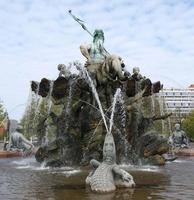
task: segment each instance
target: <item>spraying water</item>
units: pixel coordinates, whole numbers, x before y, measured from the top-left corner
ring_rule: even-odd
[[[85,76],[87,79],[90,85],[90,86],[92,89],[93,94],[98,104],[98,106],[100,110],[101,115],[103,119],[104,123],[107,133],[109,132],[107,124],[105,117],[104,111],[103,111],[101,103],[97,92],[93,82],[89,75],[87,70],[86,69],[82,67],[83,73],[84,71]]]
[[[50,84],[49,90],[48,103],[48,116],[50,114],[51,106],[52,106],[52,102],[51,97],[52,99],[52,93],[53,89],[54,81],[51,81]]]
[[[71,109],[72,97],[72,88],[73,82],[71,82],[70,85],[69,89],[69,93],[68,97],[67,102],[65,113],[65,120],[66,118],[65,122],[65,126],[66,132],[68,130],[69,126],[69,121],[71,113]]]
[[[118,96],[120,95],[121,91],[121,90],[119,87],[116,91],[116,92],[113,99],[112,110],[110,121],[109,133],[110,132],[111,134],[113,124],[113,120],[114,116],[115,108]]]
[[[117,89],[113,99],[112,108],[112,110],[110,119],[109,130],[107,124],[105,117],[106,117],[103,111],[102,107],[98,94],[96,90],[96,88],[86,69],[82,67],[81,69],[83,73],[84,77],[85,78],[87,79],[92,89],[93,94],[98,104],[99,109],[106,128],[107,133],[111,133],[112,131],[114,119],[115,110],[117,102],[118,102],[123,106],[122,96],[121,93],[121,89],[119,88]],[[124,135],[123,136],[121,132],[116,126],[117,132],[121,140],[120,140],[124,146],[124,157],[127,158],[128,150],[130,149],[129,144]],[[126,117],[126,112],[125,114],[124,109],[122,106],[121,111],[122,109],[122,120],[121,118],[122,124],[120,124],[124,127],[125,127]],[[85,152],[83,156],[84,158],[86,152]],[[91,138],[90,139],[91,141]]]

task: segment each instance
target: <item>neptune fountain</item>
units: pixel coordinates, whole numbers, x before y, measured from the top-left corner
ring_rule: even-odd
[[[169,114],[161,114],[153,111],[153,102],[158,100],[153,98],[162,88],[160,81],[153,83],[149,79],[141,75],[139,67],[134,67],[132,75],[127,71],[124,62],[120,56],[110,54],[104,47],[104,31],[96,29],[92,35],[92,44],[87,46],[83,45],[80,46],[81,53],[86,59],[85,66],[76,61],[67,66],[63,64],[58,64],[59,75],[56,80],[50,80],[44,77],[40,82],[34,81],[31,82],[31,88],[34,93],[39,96],[38,101],[45,99],[43,102],[37,102],[37,106],[34,119],[39,119],[34,128],[39,141],[40,146],[35,156],[38,162],[45,162],[47,166],[56,167],[78,165],[84,166],[90,163],[94,169],[85,180],[94,191],[113,191],[117,186],[128,187],[133,187],[135,184],[131,175],[119,167],[116,163],[149,164],[164,165],[165,161],[163,154],[167,152],[169,148],[166,138],[160,135],[154,127],[154,122],[158,120],[167,118]],[[40,108],[42,104],[46,104],[47,112],[42,112]],[[75,67],[79,73],[75,74],[70,71],[71,67]],[[144,111],[145,109],[151,114],[147,115]]]
[[[49,80],[44,78],[39,82],[32,81],[31,88],[35,93],[51,102],[52,105],[50,111],[46,113],[36,112],[40,119],[35,129],[40,142],[46,137],[49,129],[53,128],[52,136],[48,138],[49,142],[46,146],[42,145],[37,152],[36,157],[39,162],[46,161],[47,165],[55,166],[68,165],[87,165],[92,158],[102,160],[102,147],[105,136],[108,131],[106,123],[109,119],[111,114],[112,100],[115,93],[118,88],[121,90],[120,95],[116,103],[116,109],[112,131],[117,149],[117,159],[120,164],[124,160],[137,164],[139,160],[143,160],[148,163],[153,161],[155,164],[159,160],[159,164],[164,162],[162,154],[166,152],[168,148],[166,139],[155,133],[157,131],[150,130],[154,121],[168,117],[168,115],[159,115],[152,112],[151,99],[152,95],[158,93],[162,86],[159,82],[153,83],[147,78],[140,75],[139,68],[134,68],[132,76],[125,70],[125,66],[121,58],[117,56],[110,56],[103,48],[104,37],[102,29],[94,31],[94,38],[91,46],[91,50],[81,46],[81,52],[87,58],[85,66],[76,61],[71,64],[71,67],[75,67],[79,70],[79,74],[72,74],[67,67],[59,64],[58,69],[63,69],[63,74],[60,70],[59,77],[55,80]],[[151,115],[144,115],[143,107],[148,109]],[[64,69],[69,71],[65,73]],[[101,114],[103,110],[104,115]]]

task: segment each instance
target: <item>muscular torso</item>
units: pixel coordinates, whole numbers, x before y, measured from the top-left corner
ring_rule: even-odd
[[[92,44],[90,50],[90,56],[93,63],[103,63],[105,60],[105,55],[102,49],[101,51],[100,49],[95,46],[97,45]]]

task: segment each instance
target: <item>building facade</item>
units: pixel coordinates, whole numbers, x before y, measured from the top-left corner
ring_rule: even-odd
[[[163,112],[173,113],[174,120],[177,121],[178,121],[186,116],[193,110],[194,110],[194,85],[191,85],[191,86],[185,89],[172,88],[168,89],[163,89],[159,94],[161,100],[164,105],[162,106],[163,110]]]

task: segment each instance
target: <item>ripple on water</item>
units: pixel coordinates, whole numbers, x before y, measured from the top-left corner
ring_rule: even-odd
[[[117,190],[116,192],[109,195],[98,195],[92,192],[85,187],[85,179],[89,172],[87,168],[68,167],[56,168],[45,168],[36,162],[34,158],[16,159],[5,159],[0,160],[0,199],[31,199],[61,199],[86,200],[90,199],[93,200],[106,199],[104,200],[131,199],[135,200],[144,199],[148,199],[156,200],[160,199],[181,200],[179,199],[189,200],[193,199],[194,193],[194,158],[181,158],[162,167],[148,166],[137,166],[123,165],[120,167],[124,168],[132,174],[136,183],[136,187],[130,194],[128,190]]]
[[[190,160],[178,159],[173,161],[175,163],[192,163],[192,161]],[[173,162],[168,162],[171,163]]]
[[[48,171],[50,173],[54,174],[59,173],[63,174],[67,177],[69,177],[73,175],[77,174],[81,172],[81,170],[76,168],[70,167],[66,167],[56,168],[46,167],[46,163],[40,163],[42,164],[37,163],[35,159],[33,158],[23,158],[23,159],[12,161],[12,164],[16,165],[15,168],[18,169],[28,169],[38,171]]]
[[[81,172],[81,170],[72,170],[70,171],[64,171],[63,174],[65,174],[66,178],[67,177],[77,174]]]
[[[162,169],[157,166],[149,165],[140,165],[142,166],[134,165],[120,165],[120,167],[126,170],[131,171],[140,171],[155,172],[160,172],[161,170]]]

